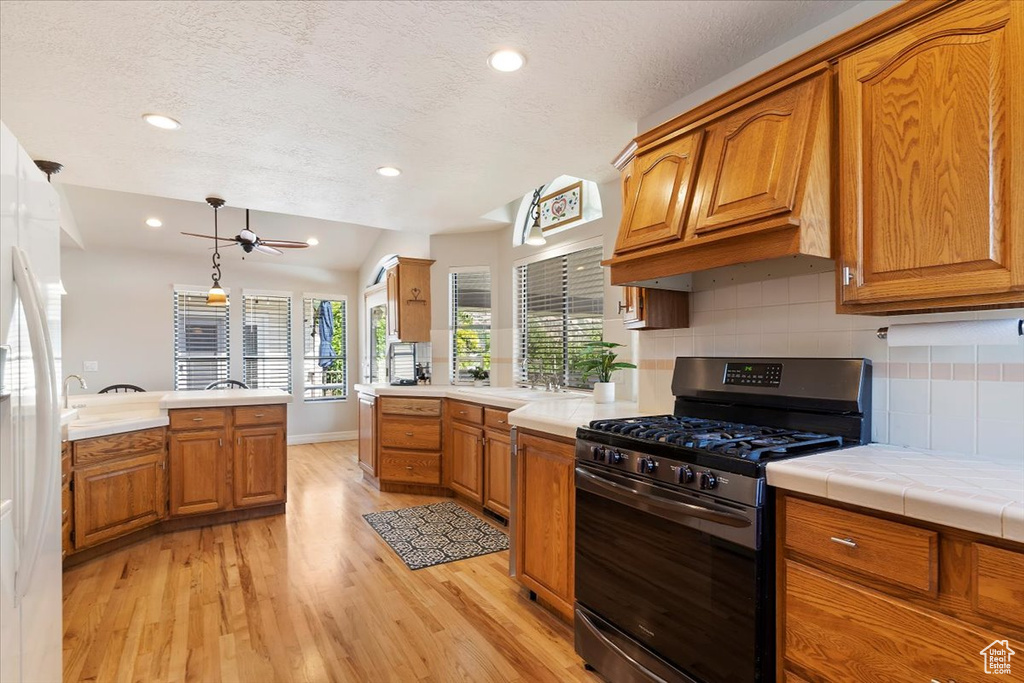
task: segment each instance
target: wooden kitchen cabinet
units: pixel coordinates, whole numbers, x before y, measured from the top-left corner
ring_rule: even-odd
[[[169,514],[173,516],[208,513],[229,509],[232,500],[228,480],[230,465],[230,441],[225,428],[215,428],[178,432],[172,431],[169,440],[168,458],[169,462]]]
[[[575,499],[574,474],[574,444],[571,440],[540,436],[529,432],[520,432],[517,441],[517,494],[515,527],[516,567],[517,579],[565,618],[572,620],[574,588]]]
[[[751,233],[800,224],[810,218],[827,232],[821,236],[827,242],[828,215],[805,216],[801,208],[807,194],[824,193],[824,197],[807,197],[812,204],[828,205],[828,168],[820,163],[827,151],[829,70],[826,64],[808,71],[803,77],[759,97],[749,104],[714,121],[705,128],[705,140],[692,219],[688,223],[685,239],[692,241],[703,238]],[[816,144],[823,131],[826,135]]]
[[[397,257],[387,268],[385,277],[387,302],[386,335],[389,342],[430,342],[430,268],[434,260]]]
[[[358,445],[358,461],[362,470],[371,477],[377,477],[377,428],[376,397],[368,394],[359,394],[358,426],[359,430]]]
[[[484,431],[482,427],[453,421],[450,432],[451,436],[450,458],[451,466],[449,485],[455,492],[479,504],[483,504],[483,459]]]
[[[379,481],[374,482],[381,490],[443,494],[441,454],[442,448],[442,398],[409,398],[393,396],[376,397],[376,471]],[[364,421],[370,422],[369,405],[361,405],[361,419],[360,448],[364,449],[362,427]],[[365,450],[360,450],[360,458],[364,457]],[[366,450],[371,445],[367,441]],[[367,467],[360,462],[366,472]]]
[[[508,520],[510,512],[511,488],[510,482],[511,472],[511,440],[508,432],[495,429],[488,429],[485,433],[484,456],[484,489],[483,506]]]
[[[627,329],[642,330],[689,328],[689,292],[656,289],[641,287],[628,286],[623,288],[623,298],[619,305],[619,310],[623,317],[623,324]]]
[[[233,500],[235,508],[284,502],[286,497],[286,460],[284,426],[280,425],[241,427],[234,429],[233,466],[232,470]]]
[[[967,682],[987,680],[980,651],[996,640],[1008,639],[1014,651],[1024,647],[1024,613],[1020,608],[1024,595],[1020,579],[1024,570],[1024,545],[878,512],[794,494],[780,493],[777,498],[778,608],[778,675],[781,680],[833,681],[928,680]]]
[[[1024,59],[1024,4],[1008,0],[959,3],[838,59],[839,89],[840,311],[851,313],[919,310],[1024,302],[1024,149],[1024,101],[1019,92]]]
[[[698,131],[654,147],[631,161],[622,174],[623,198],[623,214],[615,249],[617,254],[680,239],[693,196],[694,182],[697,166],[696,157],[700,150],[702,132]]]
[[[80,468],[75,471],[74,507],[75,515],[74,529],[75,549],[80,550],[155,523],[164,517],[166,497],[164,476],[166,457],[162,450],[134,457],[112,460],[101,464]]]
[[[62,481],[66,482],[62,490],[62,532],[66,542],[65,554],[94,546],[158,522],[164,517],[166,506],[166,464],[165,431],[163,427],[81,440],[72,444],[69,462],[70,472],[62,472]]]
[[[609,261],[612,285],[651,283],[689,272],[792,255],[831,256],[831,177],[830,172],[832,117],[830,80],[832,73],[829,63],[818,63],[680,129],[652,140],[643,139],[634,157],[622,167],[626,210],[613,257]]]

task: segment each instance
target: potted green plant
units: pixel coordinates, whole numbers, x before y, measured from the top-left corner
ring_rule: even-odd
[[[473,380],[474,387],[483,387],[485,382],[489,377],[489,372],[480,366],[469,368],[469,373]]]
[[[617,353],[613,350],[625,346],[618,343],[602,341],[593,341],[585,345],[585,357],[579,362],[578,367],[584,379],[595,376],[597,380],[594,385],[594,403],[612,403],[615,399],[615,384],[611,380],[612,372],[623,369],[635,369],[636,365],[626,362],[617,361]]]

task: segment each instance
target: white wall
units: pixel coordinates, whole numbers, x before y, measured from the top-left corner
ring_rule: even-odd
[[[210,286],[209,258],[197,252],[195,257],[173,254],[160,255],[151,252],[64,248],[62,252],[62,279],[68,293],[63,302],[62,338],[65,351],[64,372],[83,374],[92,392],[114,383],[133,383],[152,391],[173,389],[173,285]],[[289,407],[289,441],[301,440],[357,430],[357,408],[354,395],[345,401],[310,403],[302,402],[302,321],[301,298],[304,292],[347,296],[349,302],[348,339],[350,384],[358,379],[355,357],[360,319],[355,313],[361,294],[356,273],[335,271],[267,262],[265,256],[251,256],[245,262],[225,262],[223,281],[235,301],[245,287],[293,293],[293,399]],[[241,379],[241,306],[230,306],[231,377]],[[83,361],[98,360],[99,372],[83,373]]]
[[[637,130],[643,132],[697,106],[730,89],[747,81],[843,32],[900,3],[900,0],[865,0],[845,12],[794,38],[727,74],[690,93],[676,101],[643,117],[638,121]]]

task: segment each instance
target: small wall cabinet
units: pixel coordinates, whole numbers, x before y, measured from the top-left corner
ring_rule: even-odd
[[[386,335],[389,342],[430,342],[431,307],[430,298],[430,270],[433,260],[398,257],[387,266],[385,277],[387,300]]]
[[[623,317],[623,324],[627,329],[642,330],[667,329],[676,329],[689,327],[689,292],[664,290],[641,287],[628,286],[622,288],[623,298],[619,305],[619,311]]]

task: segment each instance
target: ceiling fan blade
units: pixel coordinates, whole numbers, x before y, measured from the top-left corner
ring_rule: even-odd
[[[223,245],[218,245],[214,247],[209,247],[208,250],[213,250],[219,248],[224,249],[241,246],[241,243],[236,241],[231,244]]]
[[[186,232],[181,232],[182,235],[191,236],[210,239],[216,239],[222,241],[226,241],[233,242],[236,240],[233,238],[224,238],[216,237],[208,235]]]
[[[254,245],[255,249],[263,253],[271,254],[276,255],[281,255],[282,253],[280,250],[268,245],[261,243]]]
[[[304,242],[285,240],[276,240],[260,239],[261,244],[267,245],[279,248],[306,248],[310,245]]]

